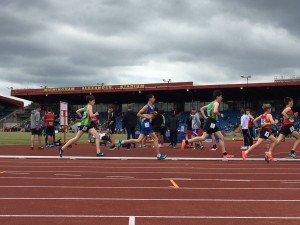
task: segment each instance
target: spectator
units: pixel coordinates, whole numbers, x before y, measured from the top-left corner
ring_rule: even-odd
[[[31,139],[31,148],[29,149],[33,150],[34,149],[34,145],[35,137],[37,134],[38,140],[38,149],[43,149],[41,142],[41,128],[42,126],[41,121],[41,117],[40,110],[41,112],[41,107],[38,103],[35,107],[35,111],[34,109],[31,113],[31,134],[32,132]]]
[[[137,118],[136,113],[134,113],[132,109],[133,105],[129,103],[127,111],[124,115],[122,124],[122,128],[126,130],[127,138],[127,140],[130,139],[130,135],[131,136],[133,140],[135,137],[135,128],[137,124]],[[126,146],[128,150],[130,148],[130,144],[129,144]],[[135,143],[133,143],[133,147],[136,148]]]
[[[170,142],[169,146],[173,146],[173,148],[177,148],[177,143],[178,129],[179,121],[177,116],[176,115],[176,111],[172,109],[171,114],[168,119],[168,127],[170,131]]]

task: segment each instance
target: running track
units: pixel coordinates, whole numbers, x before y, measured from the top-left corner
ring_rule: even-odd
[[[97,224],[122,225],[144,225],[199,224],[242,224],[246,225],[261,224],[300,224],[300,191],[300,165],[298,161],[282,161],[272,162],[268,164],[263,161],[188,161],[124,160],[68,160],[46,159],[0,159],[0,225],[54,224],[91,225]],[[174,155],[181,154],[179,150],[165,150]],[[0,152],[4,152],[8,149],[1,147]],[[141,151],[137,155],[149,154]],[[70,150],[70,155],[78,153]],[[212,154],[208,151],[202,154]],[[219,154],[214,152],[215,156]]]

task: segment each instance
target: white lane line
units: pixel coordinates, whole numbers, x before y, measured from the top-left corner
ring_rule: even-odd
[[[56,176],[71,176],[78,177],[82,175],[72,174],[53,174]]]
[[[51,188],[60,189],[58,188],[65,189],[165,189],[174,188],[174,186],[162,187],[148,186],[134,186],[130,187],[126,186],[122,187],[122,186],[117,187],[115,186],[111,187],[107,186],[61,186],[0,186],[0,188],[47,188]],[[227,188],[223,187],[219,188],[203,187],[182,187],[179,189],[188,190],[300,190],[300,186],[299,188],[234,188]]]
[[[0,200],[65,200],[73,200],[80,201],[78,200],[89,201],[172,201],[177,202],[175,201],[188,202],[300,202],[300,199],[296,200],[286,199],[275,199],[271,200],[267,199],[263,200],[264,199],[160,199],[162,198],[156,199],[150,199],[142,198],[138,199],[126,198],[45,198],[33,198],[27,197],[29,198],[0,198]]]
[[[134,179],[134,177],[128,176],[105,176],[108,178],[125,178]]]
[[[119,178],[96,177],[86,178],[88,177],[67,177],[63,178],[57,177],[6,177],[0,176],[0,179],[15,179],[42,180],[63,180],[61,179],[70,180],[118,180]],[[273,180],[269,180],[261,179],[263,180],[254,179],[252,180],[248,180],[251,182],[293,182],[300,183],[300,180],[279,180],[275,179]],[[158,181],[165,180],[167,179],[157,178],[135,178],[134,181]],[[207,182],[214,181],[220,181],[220,179],[208,179],[202,178],[204,179],[198,178],[191,178],[193,179],[188,179],[188,181],[204,181],[202,182],[209,181]],[[132,181],[134,179],[128,179],[128,181]],[[229,179],[233,181],[236,179]],[[242,181],[239,179],[237,179],[237,181]],[[173,180],[176,180],[176,178],[173,178]],[[246,180],[247,182],[249,181],[247,180]]]
[[[15,172],[5,171],[2,173],[9,174],[22,175],[28,175],[31,173],[19,172]]]
[[[136,216],[133,218],[153,218],[174,219],[263,219],[284,220],[300,220],[300,217],[271,217],[267,216],[263,217],[264,216],[256,216],[258,217],[252,216]],[[10,217],[19,218],[17,217],[24,218],[28,218],[26,217],[33,218],[31,217],[42,218],[129,218],[134,216],[114,215],[0,215],[0,217],[4,217],[5,218]]]
[[[245,180],[231,179],[221,179],[218,181],[225,182],[251,182],[251,180]]]
[[[135,225],[135,217],[134,216],[130,216],[129,219],[129,225]]]
[[[157,172],[151,171],[138,171],[140,172],[134,171],[84,171],[67,171],[41,171],[32,170],[28,171],[8,171],[11,172],[19,172],[40,173],[55,173],[59,172],[64,173],[70,173],[70,172],[75,173],[79,173],[100,174],[173,174],[178,174],[199,175],[223,175],[221,176],[228,175],[255,175],[253,176],[262,175],[299,175],[299,172],[287,173],[281,172],[283,173],[277,172],[273,172],[267,173],[269,172],[261,173],[256,173],[248,172],[250,173],[228,172],[217,172],[215,173],[211,172],[207,172],[203,173],[186,171],[187,172],[180,172],[168,171],[170,172],[162,171],[155,171]]]

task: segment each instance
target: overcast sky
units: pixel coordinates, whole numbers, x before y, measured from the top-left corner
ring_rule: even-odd
[[[111,85],[162,82],[163,78],[176,82],[185,81],[192,81],[196,84],[235,83],[247,82],[240,75],[251,75],[249,82],[274,82],[274,76],[287,75],[300,75],[300,12],[300,1],[294,0],[174,0],[0,0],[0,95],[9,96],[10,90],[6,87],[21,88],[38,88],[45,85],[49,87],[60,87],[94,85],[98,82]]]

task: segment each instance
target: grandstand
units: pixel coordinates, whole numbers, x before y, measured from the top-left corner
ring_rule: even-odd
[[[170,110],[175,109],[180,113],[179,120],[179,131],[186,129],[185,121],[192,107],[196,107],[198,109],[212,100],[212,93],[214,89],[221,89],[224,97],[222,104],[220,105],[220,109],[225,115],[229,117],[228,121],[218,120],[218,126],[225,132],[231,133],[239,124],[240,113],[239,112],[241,108],[246,106],[251,108],[255,116],[261,112],[261,105],[266,102],[272,104],[274,112],[281,112],[283,105],[282,101],[285,96],[291,96],[295,99],[294,110],[299,112],[300,106],[298,92],[300,85],[300,81],[291,81],[287,80],[286,82],[257,83],[243,84],[195,85],[191,82],[178,82],[145,84],[111,85],[52,88],[24,89],[15,89],[11,90],[11,95],[39,103],[45,108],[50,105],[56,113],[56,118],[58,118],[59,106],[59,101],[64,101],[69,103],[69,123],[76,120],[76,109],[82,107],[85,101],[86,94],[93,94],[96,99],[96,104],[94,110],[100,112],[99,119],[101,124],[105,124],[107,117],[106,111],[109,104],[114,104],[118,114],[117,125],[119,131],[122,127],[122,113],[126,111],[128,103],[134,103],[134,111],[138,111],[145,103],[145,96],[149,93],[153,93],[156,97],[156,105],[160,110],[164,110],[167,117]],[[24,111],[23,115],[27,114]]]
[[[17,123],[18,123],[19,119],[17,118],[17,114],[18,110],[23,108],[24,107],[24,103],[21,101],[20,101],[10,98],[2,96],[0,96],[0,130],[11,130],[13,126]]]

